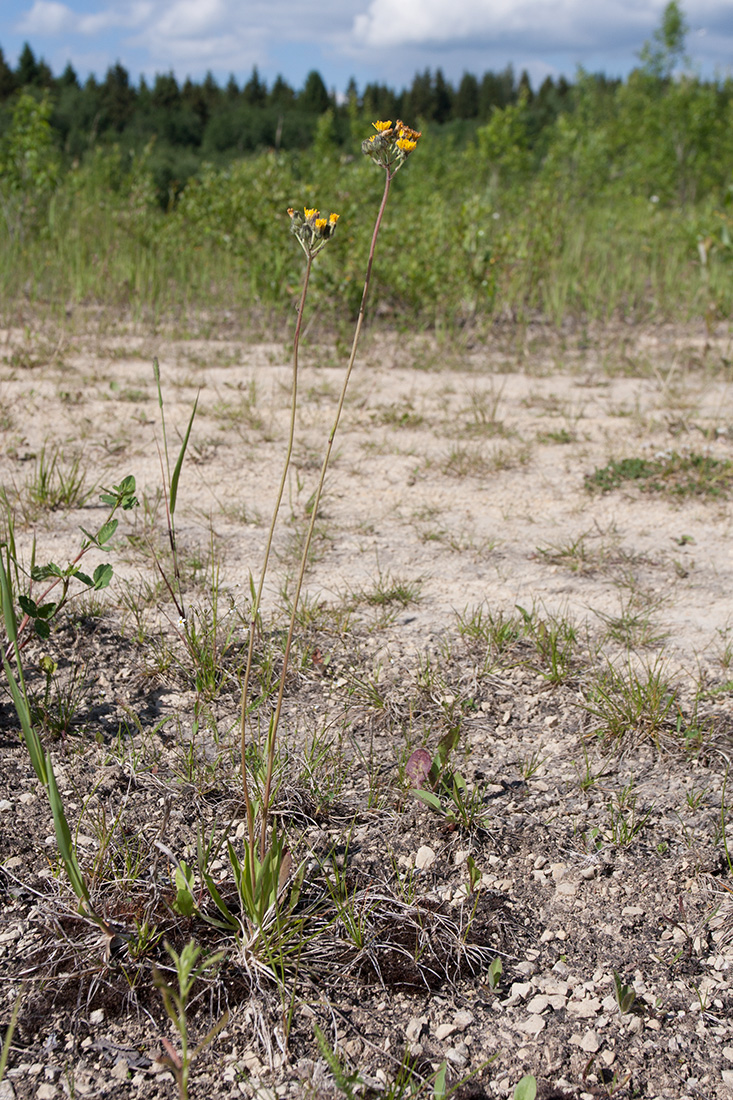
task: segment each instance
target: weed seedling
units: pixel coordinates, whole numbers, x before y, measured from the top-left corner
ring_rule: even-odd
[[[153,967],[153,980],[162,997],[166,1011],[180,1041],[180,1055],[167,1038],[161,1039],[168,1055],[161,1060],[172,1070],[178,1088],[179,1100],[188,1100],[188,1088],[191,1065],[195,1058],[212,1043],[228,1021],[229,1015],[227,1010],[195,1047],[191,1050],[187,1013],[188,1001],[195,982],[223,959],[225,953],[221,952],[207,957],[197,966],[201,948],[191,940],[183,949],[180,955],[166,942],[165,946],[174,964],[176,976],[176,986],[169,985],[158,967]]]

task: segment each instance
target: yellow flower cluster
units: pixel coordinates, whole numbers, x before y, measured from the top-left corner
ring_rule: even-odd
[[[332,237],[339,218],[338,214],[332,213],[326,217],[321,217],[318,208],[304,208],[303,212],[289,207],[288,211],[291,221],[291,231],[297,238],[306,255],[310,258],[314,257],[325,245],[328,240]]]
[[[399,120],[394,123],[390,120],[371,123],[376,132],[362,143],[362,151],[377,163],[392,173],[397,171],[417,146],[421,133],[412,129]]]

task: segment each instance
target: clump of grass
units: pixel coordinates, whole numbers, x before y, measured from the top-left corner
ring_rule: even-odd
[[[25,486],[27,498],[31,505],[30,511],[44,510],[53,511],[83,506],[93,493],[95,485],[87,486],[86,472],[83,466],[81,454],[67,460],[60,447],[49,447],[44,444],[37,456],[33,471]]]
[[[681,712],[678,701],[678,689],[669,682],[663,664],[658,660],[653,664],[636,666],[629,658],[624,666],[618,667],[610,663],[600,670],[586,692],[585,709],[592,719],[592,732],[609,748],[631,739],[638,741],[650,740],[658,747],[669,741],[680,725]]]
[[[657,493],[674,497],[700,496],[707,497],[718,497],[728,494],[733,484],[733,463],[727,459],[717,459],[711,456],[694,453],[683,455],[676,452],[649,459],[636,457],[614,460],[585,477],[585,484],[588,489],[606,492],[619,488],[626,482],[634,482],[641,491]]]

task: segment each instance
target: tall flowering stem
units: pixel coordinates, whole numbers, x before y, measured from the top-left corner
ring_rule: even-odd
[[[272,787],[276,740],[283,702],[287,672],[297,616],[297,610],[326,474],[349,383],[355,360],[368,297],[376,245],[394,176],[415,148],[421,135],[398,120],[393,126],[391,122],[378,122],[373,124],[376,133],[362,144],[362,151],[385,170],[385,185],[372,236],[361,302],[348,363],[333,424],[329,435],[316,490],[296,583],[275,710],[269,726],[267,750],[267,767],[260,825],[260,861],[265,858],[269,809]]]
[[[303,213],[290,209],[291,229],[305,253],[306,264],[293,341],[292,377],[289,432],[283,469],[271,520],[259,582],[253,597],[249,627],[247,659],[243,678],[240,723],[241,755],[241,771],[246,809],[250,850],[255,851],[255,811],[247,776],[246,753],[247,711],[257,625],[276,524],[285,488],[293,450],[297,406],[298,364],[299,345],[306,299],[313,260],[333,234],[338,220],[338,214],[332,214],[327,218],[320,218],[318,209],[307,209]],[[254,861],[251,861],[252,877],[255,873]]]

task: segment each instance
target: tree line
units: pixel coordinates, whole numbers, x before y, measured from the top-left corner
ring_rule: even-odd
[[[170,146],[199,153],[208,158],[246,154],[265,147],[292,149],[307,147],[313,139],[319,117],[330,110],[336,143],[349,141],[349,114],[355,110],[375,119],[401,117],[440,124],[488,120],[494,109],[516,103],[521,96],[536,114],[538,127],[556,117],[571,87],[562,76],[557,82],[549,76],[535,94],[525,71],[517,78],[511,65],[498,73],[488,71],[480,79],[467,71],[455,87],[440,70],[417,73],[410,86],[398,91],[382,83],[369,83],[360,91],[352,79],[342,97],[327,88],[319,72],[310,71],[301,89],[295,89],[280,75],[268,86],[256,68],[241,86],[233,74],[222,88],[210,73],[199,83],[188,78],[181,84],[172,72],[157,74],[150,84],[143,75],[136,84],[120,62],[111,66],[101,81],[92,74],[82,83],[70,62],[58,77],[26,42],[15,69],[9,65],[0,47],[0,131],[7,122],[9,104],[16,93],[24,89],[51,96],[53,107],[50,121],[62,151],[71,158],[79,157],[100,140],[138,147],[153,137]]]

